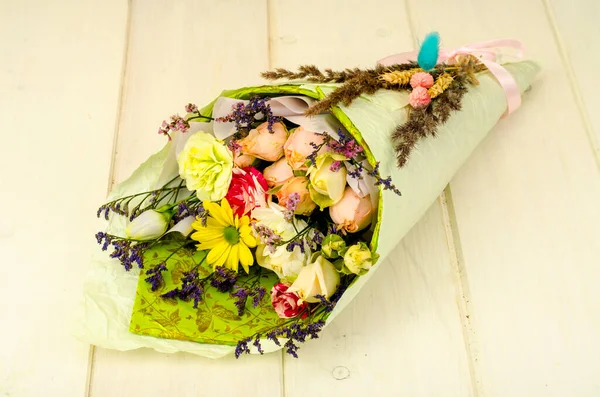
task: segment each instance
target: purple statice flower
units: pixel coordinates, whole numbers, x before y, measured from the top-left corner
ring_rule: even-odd
[[[327,140],[326,145],[332,152],[337,153],[342,155],[348,159],[352,159],[356,157],[363,152],[362,146],[356,142],[356,140],[349,135],[343,133],[341,129],[338,129],[338,135],[339,139],[337,140],[331,138]]]
[[[237,273],[232,270],[226,268],[222,266],[216,267],[212,277],[211,278],[210,285],[212,286],[221,292],[228,292],[232,289],[234,285],[237,280]]]
[[[297,239],[287,244],[286,249],[289,252],[293,252],[296,247],[299,247],[302,253],[304,253],[305,252],[304,241],[303,239]]]
[[[298,358],[297,350],[299,349],[298,345],[294,344],[294,339],[289,338],[286,342],[284,346],[285,350],[286,348],[286,353],[289,354],[295,358]]]
[[[253,308],[257,308],[264,297],[266,293],[266,289],[262,286],[259,286],[251,290],[250,295],[252,296],[253,300]]]
[[[257,349],[257,350],[262,356],[264,353],[264,352],[261,345],[260,340],[260,334],[257,334],[253,343],[253,344]]]
[[[274,342],[277,346],[281,346],[280,342],[278,338],[278,331],[276,330],[272,330],[274,331],[271,331],[266,334],[266,338]]]
[[[335,306],[335,303],[332,302],[328,300],[325,296],[321,295],[315,295],[316,298],[319,299],[320,303],[325,306],[325,311],[327,312],[331,312]]]
[[[336,160],[335,162],[334,160],[330,167],[330,171],[334,172],[338,172],[340,170],[342,162]]]
[[[188,113],[193,113],[198,112],[198,108],[197,105],[190,103],[188,103],[185,107],[185,111]]]
[[[299,193],[295,192],[289,195],[285,204],[284,219],[289,222],[291,221],[298,206],[300,202],[300,197]]]
[[[382,185],[384,190],[390,190],[399,196],[401,196],[401,192],[399,190],[392,182],[391,177],[383,178],[380,174],[379,170],[380,164],[378,161],[372,171],[366,170],[368,175],[376,179],[375,186]]]
[[[249,354],[250,352],[248,345],[248,344],[252,339],[251,337],[239,341],[236,346],[235,353],[235,357],[238,358],[244,353]]]
[[[137,264],[140,269],[143,268],[143,250],[148,247],[148,243],[141,243],[129,240],[102,232],[98,232],[95,236],[97,242],[101,247],[103,251],[107,251],[110,245],[112,247],[112,251],[109,257],[118,259],[127,271],[132,270],[133,264]]]
[[[274,252],[277,245],[281,243],[282,239],[281,236],[276,233],[269,227],[263,224],[256,223],[253,226],[254,232],[258,235],[260,240],[262,244],[266,245],[270,252]]]
[[[329,224],[327,230],[327,235],[332,234],[336,234],[342,236],[343,234],[342,229],[339,229],[336,224],[332,224]]]
[[[359,180],[363,178],[362,174],[363,170],[363,166],[361,162],[354,162],[352,165],[354,166],[354,170],[348,170],[348,175],[353,178]]]
[[[223,117],[217,118],[216,121],[221,122],[234,122],[238,135],[241,135],[252,128],[253,123],[266,118],[268,125],[268,131],[272,133],[274,123],[281,121],[280,117],[273,116],[269,103],[270,98],[252,97],[247,105],[240,102],[233,105],[231,113]]]
[[[237,290],[231,294],[232,296],[236,298],[235,305],[238,311],[238,316],[242,316],[244,312],[247,299],[249,295],[249,294],[248,290],[243,287],[237,285],[233,287]]]
[[[171,290],[160,296],[164,298],[177,298],[184,301],[188,301],[193,300],[193,307],[198,309],[198,304],[202,299],[204,292],[201,281],[198,277],[198,273],[194,270],[189,272],[184,272],[184,276],[181,287]]]
[[[227,144],[227,146],[231,151],[233,153],[239,154],[242,148],[238,141],[234,139],[231,139]]]
[[[183,133],[187,132],[189,130],[190,126],[187,120],[177,114],[170,117],[170,122],[164,121],[162,123],[158,130],[158,134],[167,136],[170,141],[171,138],[170,132],[175,131],[179,131]]]
[[[312,229],[312,234],[311,232],[312,237],[311,239],[314,243],[318,245],[322,245],[325,236],[323,233],[316,229]]]
[[[151,291],[155,292],[155,291],[159,289],[162,284],[163,286],[164,280],[162,274],[162,272],[167,270],[165,263],[161,263],[146,271],[147,278],[144,280],[150,284],[151,284]]]

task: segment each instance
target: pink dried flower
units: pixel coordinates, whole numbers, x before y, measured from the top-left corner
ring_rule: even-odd
[[[414,74],[410,80],[410,84],[413,88],[422,87],[427,89],[431,87],[434,83],[434,80],[431,74],[424,72],[421,72]]]
[[[416,109],[425,107],[429,105],[431,101],[431,98],[429,94],[427,89],[423,87],[415,87],[409,96],[409,102],[412,107]]]

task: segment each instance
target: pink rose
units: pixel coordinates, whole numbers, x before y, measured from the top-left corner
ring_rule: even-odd
[[[336,224],[348,232],[353,233],[357,232],[367,227],[372,222],[373,208],[369,194],[362,198],[357,195],[351,187],[347,187],[344,192],[342,199],[338,202],[329,208],[330,217]]]
[[[304,312],[308,306],[306,302],[299,303],[300,297],[295,293],[288,293],[287,291],[289,287],[287,285],[279,283],[280,284],[275,284],[271,291],[271,298],[273,307],[280,318],[291,318],[296,317]]]
[[[315,149],[311,144],[312,143],[318,145],[322,144],[324,140],[324,137],[310,131],[305,130],[302,126],[299,126],[289,137],[285,143],[284,150],[287,161],[294,170],[307,170],[308,168],[305,164],[308,156],[313,153]]]
[[[276,194],[279,204],[298,215],[310,215],[316,207],[316,203],[311,199],[308,187],[309,179],[304,176],[297,176],[299,177],[294,177],[287,181],[283,186]]]
[[[237,142],[241,147],[242,154],[250,155],[267,161],[274,162],[280,159],[283,155],[283,146],[287,139],[287,128],[281,123],[274,123],[272,127],[273,131],[272,134],[268,129],[268,124],[266,122],[249,131],[249,135]]]
[[[414,88],[421,87],[428,89],[429,88],[434,84],[434,80],[431,74],[424,72],[420,72],[413,75],[410,81],[410,85]]]
[[[235,214],[239,217],[249,213],[256,207],[267,208],[266,202],[267,196],[266,191],[268,188],[266,181],[261,173],[254,167],[241,168],[233,168],[233,174],[229,189],[225,197],[231,206]]]
[[[265,168],[263,174],[266,180],[269,187],[274,187],[279,186],[283,184],[294,176],[292,168],[290,167],[285,158],[281,158],[281,159]]]
[[[429,94],[427,89],[423,87],[415,87],[409,96],[409,102],[412,107],[416,109],[425,107],[430,104],[431,98]]]

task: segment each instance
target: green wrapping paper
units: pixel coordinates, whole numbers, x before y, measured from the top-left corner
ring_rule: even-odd
[[[477,75],[479,85],[470,87],[462,102],[462,110],[453,114],[447,123],[439,127],[437,137],[420,140],[405,167],[396,168],[396,157],[389,138],[397,125],[407,121],[408,92],[379,91],[373,95],[360,97],[350,105],[332,109],[333,116],[365,147],[369,163],[379,162],[381,175],[390,175],[394,183],[402,192],[401,198],[389,191],[380,191],[379,210],[372,245],[381,256],[381,261],[366,274],[358,278],[344,294],[327,320],[329,324],[357,294],[403,237],[425,212],[448,183],[454,174],[498,121],[507,108],[503,90],[491,74],[486,72]],[[77,334],[81,339],[94,345],[121,350],[148,347],[164,352],[182,351],[214,358],[233,353],[236,338],[232,331],[234,327],[245,336],[251,336],[259,327],[277,323],[277,316],[268,308],[269,300],[265,299],[262,305],[240,318],[235,315],[235,310],[216,296],[207,298],[207,307],[191,310],[175,303],[158,300],[135,270],[124,275],[117,262],[98,250],[94,256],[91,271],[85,286],[85,298]],[[170,142],[138,168],[129,179],[117,186],[111,194],[110,199],[141,191],[151,190],[177,171],[174,161],[174,142]],[[336,87],[330,84],[321,85],[297,83],[246,88],[224,92],[221,96],[246,99],[252,94],[276,95],[281,94],[304,95],[319,99]],[[540,69],[533,61],[503,65],[514,77],[522,93],[529,87]],[[116,234],[124,229],[124,220],[113,217],[109,223],[109,230]],[[280,349],[268,341],[263,341],[263,349],[267,352]],[[268,287],[277,281],[266,276],[261,282]],[[214,102],[202,110],[203,114],[209,114]],[[173,265],[185,267],[185,262]]]

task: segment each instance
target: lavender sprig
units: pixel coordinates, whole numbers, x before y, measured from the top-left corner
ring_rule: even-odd
[[[345,134],[341,129],[338,129],[338,141],[326,133],[317,133],[325,139],[321,144],[310,143],[314,150],[306,158],[316,167],[316,159],[321,149],[325,146],[329,151],[344,156],[356,169],[348,171],[348,175],[356,179],[363,179],[363,172],[375,179],[375,186],[383,186],[383,190],[389,190],[401,197],[401,192],[392,182],[391,177],[383,178],[380,173],[379,168],[380,164],[376,163],[375,168],[371,170],[365,168],[359,158],[364,151],[361,145],[353,138],[349,134]],[[341,168],[341,161],[334,161],[330,167],[330,170],[336,172]]]
[[[162,272],[167,270],[165,262],[163,262],[150,269],[146,271],[147,278],[145,278],[145,281],[151,284],[151,291],[156,292],[160,287],[160,286],[164,284],[164,280],[162,274]]]
[[[143,251],[151,244],[148,242],[141,242],[120,237],[102,232],[98,232],[95,236],[98,243],[104,252],[111,246],[113,250],[109,257],[118,259],[127,272],[133,268],[133,264],[137,264],[140,269],[144,268],[143,263]]]
[[[250,99],[248,104],[246,104],[239,102],[233,105],[231,113],[223,117],[217,118],[216,121],[221,122],[234,122],[236,130],[236,134],[233,138],[238,139],[246,135],[249,130],[253,128],[253,126],[257,121],[266,119],[268,131],[273,133],[273,125],[277,122],[281,121],[281,117],[274,116],[268,101],[271,99],[267,97],[263,98],[256,96]]]
[[[184,272],[184,277],[182,280],[182,284],[181,288],[175,288],[160,296],[164,298],[177,298],[184,301],[188,301],[193,300],[193,307],[198,309],[198,303],[202,300],[204,292],[202,281],[199,277],[197,271],[193,270],[194,271]]]
[[[211,286],[212,286],[221,292],[228,292],[232,289],[236,282],[238,278],[238,274],[232,270],[226,268],[221,266],[217,266],[213,274],[210,281]]]

